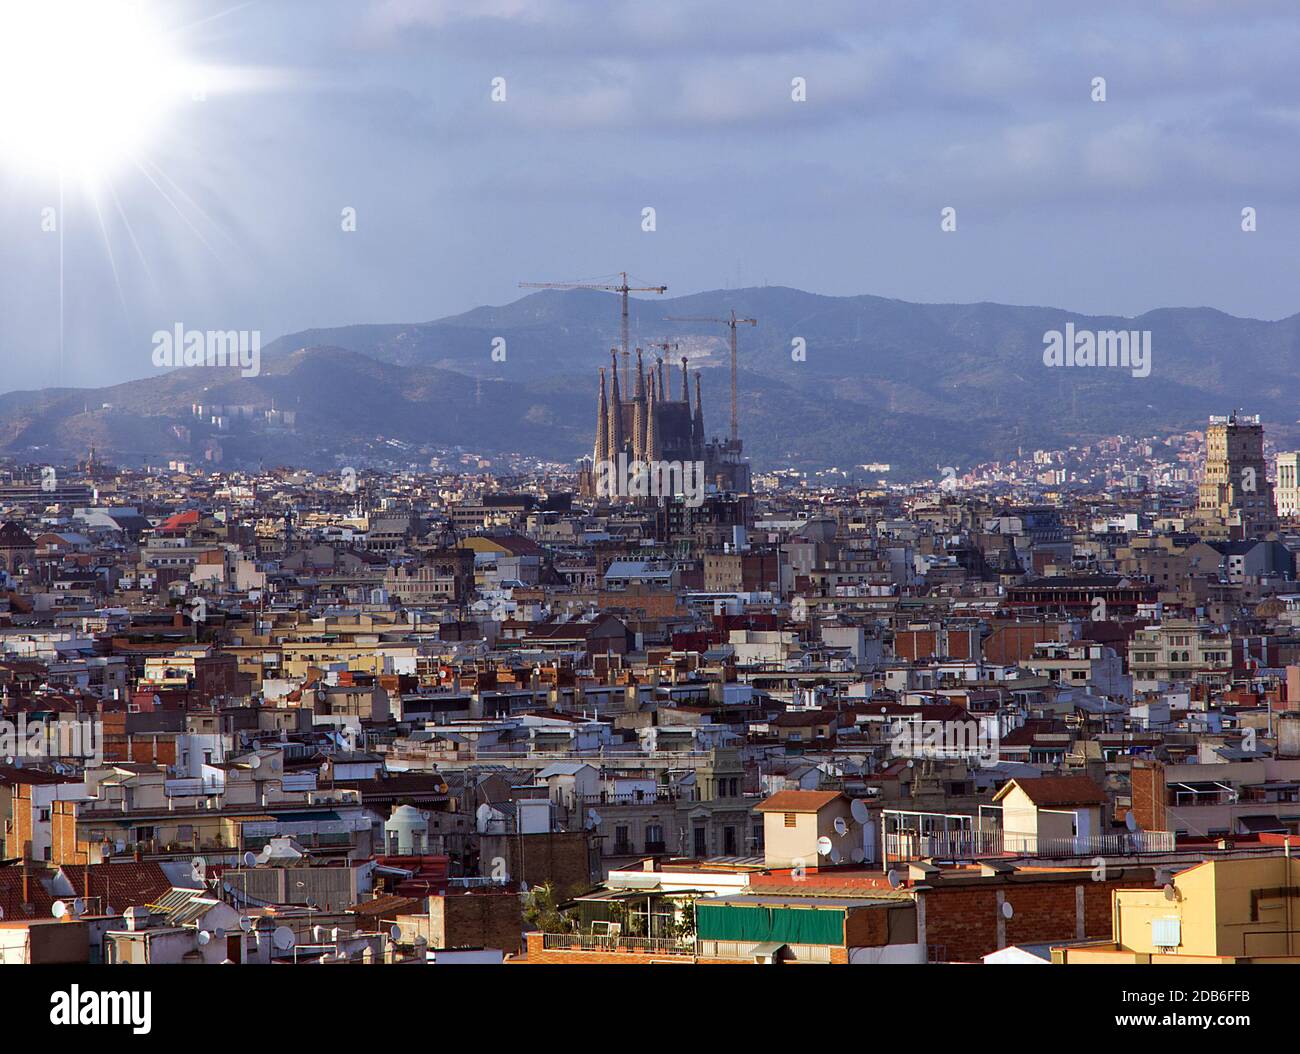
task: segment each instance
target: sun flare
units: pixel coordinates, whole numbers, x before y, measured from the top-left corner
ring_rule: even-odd
[[[152,5],[136,0],[0,0],[0,166],[18,169],[42,177],[52,176],[93,185],[127,162],[155,138],[173,109],[202,91],[202,71],[185,59],[159,22]]]

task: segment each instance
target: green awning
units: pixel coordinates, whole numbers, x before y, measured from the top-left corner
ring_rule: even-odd
[[[814,944],[844,946],[844,933],[845,911],[841,909],[817,908],[788,908],[763,906],[710,905],[702,901],[696,903],[696,926],[699,939],[764,943]]]

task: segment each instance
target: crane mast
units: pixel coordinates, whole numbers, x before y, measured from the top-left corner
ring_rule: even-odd
[[[640,287],[631,287],[628,283],[628,272],[619,272],[621,281],[617,284],[561,282],[519,282],[519,288],[548,289],[588,289],[615,292],[621,294],[621,352],[623,364],[623,386],[626,391],[631,385],[630,370],[629,332],[629,293],[634,291],[662,294],[666,293],[668,287],[664,285]]]
[[[685,321],[718,323],[728,325],[730,332],[730,437],[733,447],[739,440],[737,395],[737,326],[747,324],[755,327],[758,320],[751,318],[738,318],[733,308],[728,318],[693,316],[669,316],[667,321]]]

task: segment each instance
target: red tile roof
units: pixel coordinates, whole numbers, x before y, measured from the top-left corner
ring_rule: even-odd
[[[1108,801],[1104,789],[1088,776],[1060,776],[1056,777],[1027,778],[1010,780],[994,797],[994,801],[999,801],[1007,795],[1013,787],[1019,787],[1037,807],[1096,804],[1105,805]]]
[[[27,895],[24,899],[23,886],[23,866],[19,864],[0,867],[0,907],[5,921],[18,921],[50,918],[53,899],[41,882],[41,878],[50,879],[53,873],[42,867],[28,867]]]
[[[771,796],[755,807],[757,812],[817,812],[843,795],[838,791],[781,791]]]
[[[158,900],[171,889],[172,885],[157,862],[116,861],[104,864],[89,864],[89,897],[101,898],[101,905],[105,910],[111,906],[119,912],[130,906],[143,906]],[[60,869],[73,888],[77,897],[87,896],[86,879],[87,865],[62,865]]]

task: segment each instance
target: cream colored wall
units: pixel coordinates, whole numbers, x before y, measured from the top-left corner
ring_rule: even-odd
[[[796,827],[790,828],[784,827],[784,812],[764,812],[764,862],[771,867],[795,867],[801,860],[804,867],[830,866],[829,858],[818,856],[817,843],[822,836],[830,838],[833,844],[841,850],[844,864],[850,863],[850,850],[862,844],[862,828],[852,820],[850,803],[846,800],[840,800],[823,807],[819,813],[796,813]],[[842,837],[835,832],[834,825],[836,818],[843,818],[848,826],[848,833]]]
[[[1300,940],[1284,931],[1296,929],[1300,911],[1300,899],[1273,897],[1259,899],[1256,919],[1251,918],[1251,892],[1300,885],[1300,867],[1294,859],[1279,857],[1206,862],[1175,877],[1173,884],[1181,896],[1176,901],[1167,900],[1162,890],[1120,890],[1115,893],[1115,938],[1122,949],[1144,954],[1160,954],[1151,941],[1151,919],[1179,917],[1181,926],[1181,940],[1176,957],[1270,957],[1296,955],[1300,948]]]
[[[816,855],[816,843],[819,836],[817,817],[814,813],[795,813],[796,826],[788,829],[784,824],[785,812],[764,812],[764,858],[766,865],[774,867],[793,867],[801,859],[804,866],[815,866]]]

